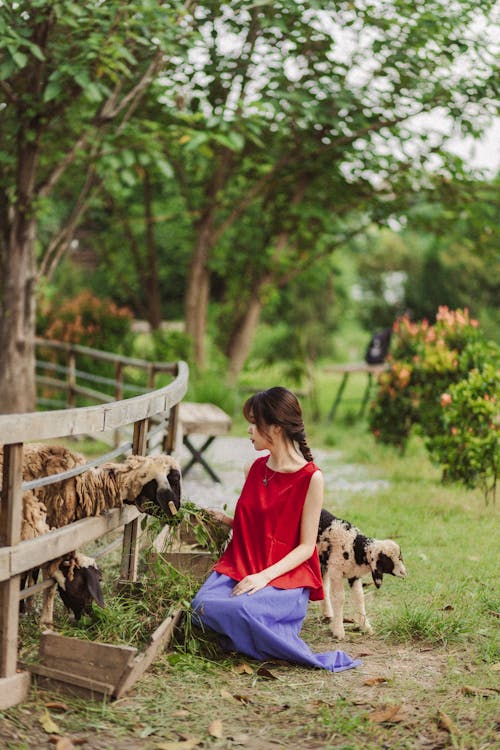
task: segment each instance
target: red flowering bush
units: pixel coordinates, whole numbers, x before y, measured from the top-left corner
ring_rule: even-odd
[[[74,297],[63,300],[57,304],[46,302],[41,304],[38,325],[39,335],[49,339],[87,346],[94,348],[116,352],[122,351],[124,342],[130,337],[132,314],[127,308],[120,308],[111,300],[97,297],[89,290],[83,290]]]
[[[440,307],[433,326],[426,321],[412,322],[405,315],[394,324],[390,355],[388,359],[389,369],[379,377],[379,388],[377,398],[370,411],[370,426],[377,439],[385,443],[392,444],[404,451],[408,439],[414,425],[419,425],[427,436],[431,437],[442,430],[442,409],[439,396],[446,392],[449,386],[465,377],[472,365],[470,358],[461,362],[461,356],[465,349],[480,338],[477,321],[471,319],[467,310],[449,311],[447,307]]]
[[[127,354],[127,349],[131,349],[131,326],[132,314],[128,309],[119,307],[111,300],[97,297],[90,290],[85,290],[72,297],[58,302],[42,300],[38,306],[37,333],[44,338],[80,345],[120,354]],[[115,368],[113,363],[97,360],[88,355],[78,354],[76,362],[77,370],[91,374],[96,379],[102,377],[114,380]],[[67,358],[65,352],[48,349],[41,354],[43,359],[62,367],[67,366]],[[114,385],[100,383],[99,390],[107,392],[110,397],[114,395]],[[44,399],[54,399],[53,389],[45,388],[41,394]],[[86,399],[79,398],[77,405],[87,405]],[[90,385],[86,380],[85,385]]]
[[[440,307],[433,326],[426,321],[415,323],[404,317],[394,324],[389,367],[380,377],[377,397],[370,410],[369,422],[376,439],[397,446],[402,452],[414,427],[422,434],[431,458],[443,466],[443,479],[461,481],[468,487],[481,486],[487,497],[495,485],[498,468],[498,429],[491,413],[496,402],[498,385],[490,371],[498,372],[500,348],[484,339],[475,320],[470,317],[467,310],[450,311],[447,307]],[[471,396],[475,389],[481,391],[481,397]]]

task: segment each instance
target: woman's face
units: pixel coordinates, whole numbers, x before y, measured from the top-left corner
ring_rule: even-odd
[[[247,431],[250,437],[250,439],[256,451],[269,450],[272,445],[272,441],[269,434],[271,430],[266,425],[266,432],[260,431],[256,424],[250,421]]]

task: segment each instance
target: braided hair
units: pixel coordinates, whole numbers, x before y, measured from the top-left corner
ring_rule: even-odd
[[[280,386],[276,386],[263,391],[259,392],[248,398],[243,407],[243,413],[247,421],[254,423],[262,434],[268,435],[266,428],[272,425],[280,426],[289,440],[298,444],[301,453],[308,462],[313,461],[313,456],[307,442],[300,403],[295,395],[287,389]]]

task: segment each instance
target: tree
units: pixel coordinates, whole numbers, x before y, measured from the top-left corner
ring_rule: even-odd
[[[0,35],[3,43],[0,70],[1,111],[0,150],[2,169],[0,184],[0,412],[19,412],[32,410],[35,404],[34,361],[35,305],[36,288],[41,278],[50,277],[72,240],[74,232],[97,190],[105,181],[114,155],[125,147],[133,125],[141,116],[139,105],[152,81],[172,65],[172,54],[181,55],[189,25],[184,14],[190,3],[153,3],[143,0],[74,3],[70,0],[22,0],[0,6]],[[39,215],[49,197],[64,209],[45,225],[45,234],[39,234]]]
[[[447,180],[462,172],[462,164],[443,150],[445,138],[419,122],[429,112],[454,122],[456,130],[478,136],[495,107],[494,54],[487,21],[495,3],[462,0],[451,3],[438,0],[418,4],[408,0],[369,4],[366,0],[321,3],[281,0],[271,3],[246,1],[228,4],[207,0],[198,4],[195,21],[200,38],[184,66],[176,69],[166,126],[170,144],[167,152],[193,222],[194,244],[186,290],[185,317],[187,331],[194,338],[197,363],[202,366],[212,267],[224,252],[246,256],[236,265],[249,267],[246,307],[231,318],[238,321],[229,353],[234,373],[244,359],[267,285],[287,283],[287,268],[306,265],[327,251],[345,240],[346,216],[351,229],[363,226],[363,218],[380,223],[405,211],[417,192],[435,187],[434,173]],[[252,255],[238,244],[243,221],[258,221]]]
[[[361,290],[360,319],[367,327],[392,325],[395,319],[407,310],[415,321],[426,318],[432,322],[439,307],[445,305],[452,309],[467,308],[480,322],[485,335],[498,339],[498,301],[500,293],[500,264],[498,260],[499,228],[498,183],[498,178],[490,181],[461,182],[446,185],[446,195],[440,196],[435,190],[431,202],[425,193],[406,214],[406,225],[397,231],[372,227],[352,248],[357,261]]]

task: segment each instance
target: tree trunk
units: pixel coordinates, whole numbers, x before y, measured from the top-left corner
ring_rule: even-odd
[[[228,360],[228,383],[233,384],[243,368],[251,348],[258,323],[263,306],[261,299],[260,291],[265,284],[269,282],[269,278],[267,277],[259,282],[246,309],[238,327],[234,332],[229,342],[227,350]]]
[[[35,411],[36,405],[35,362],[35,348],[36,317],[35,313],[36,297],[36,255],[35,250],[36,220],[33,202],[36,169],[38,161],[38,138],[27,142],[22,129],[18,135],[18,168],[15,200],[10,207],[2,206],[2,277],[0,281],[0,397],[0,413],[19,413]]]
[[[146,301],[147,319],[152,330],[156,330],[160,327],[162,316],[157,257],[154,233],[153,202],[153,192],[149,174],[146,170],[144,180],[144,208],[146,228],[145,228],[147,264],[146,275]]]
[[[205,338],[210,287],[210,275],[208,267],[208,263],[211,246],[211,238],[212,222],[209,218],[201,227],[197,235],[196,243],[190,264],[185,299],[185,326],[186,334],[191,337],[194,348],[194,361],[199,368],[204,369],[206,362]]]
[[[18,222],[23,225],[20,232],[13,231],[0,289],[1,305],[0,328],[0,381],[2,385],[0,392],[0,413],[21,413],[34,411],[36,406],[35,363],[34,339],[35,335],[35,255],[34,250],[35,222],[32,218],[29,222]]]

